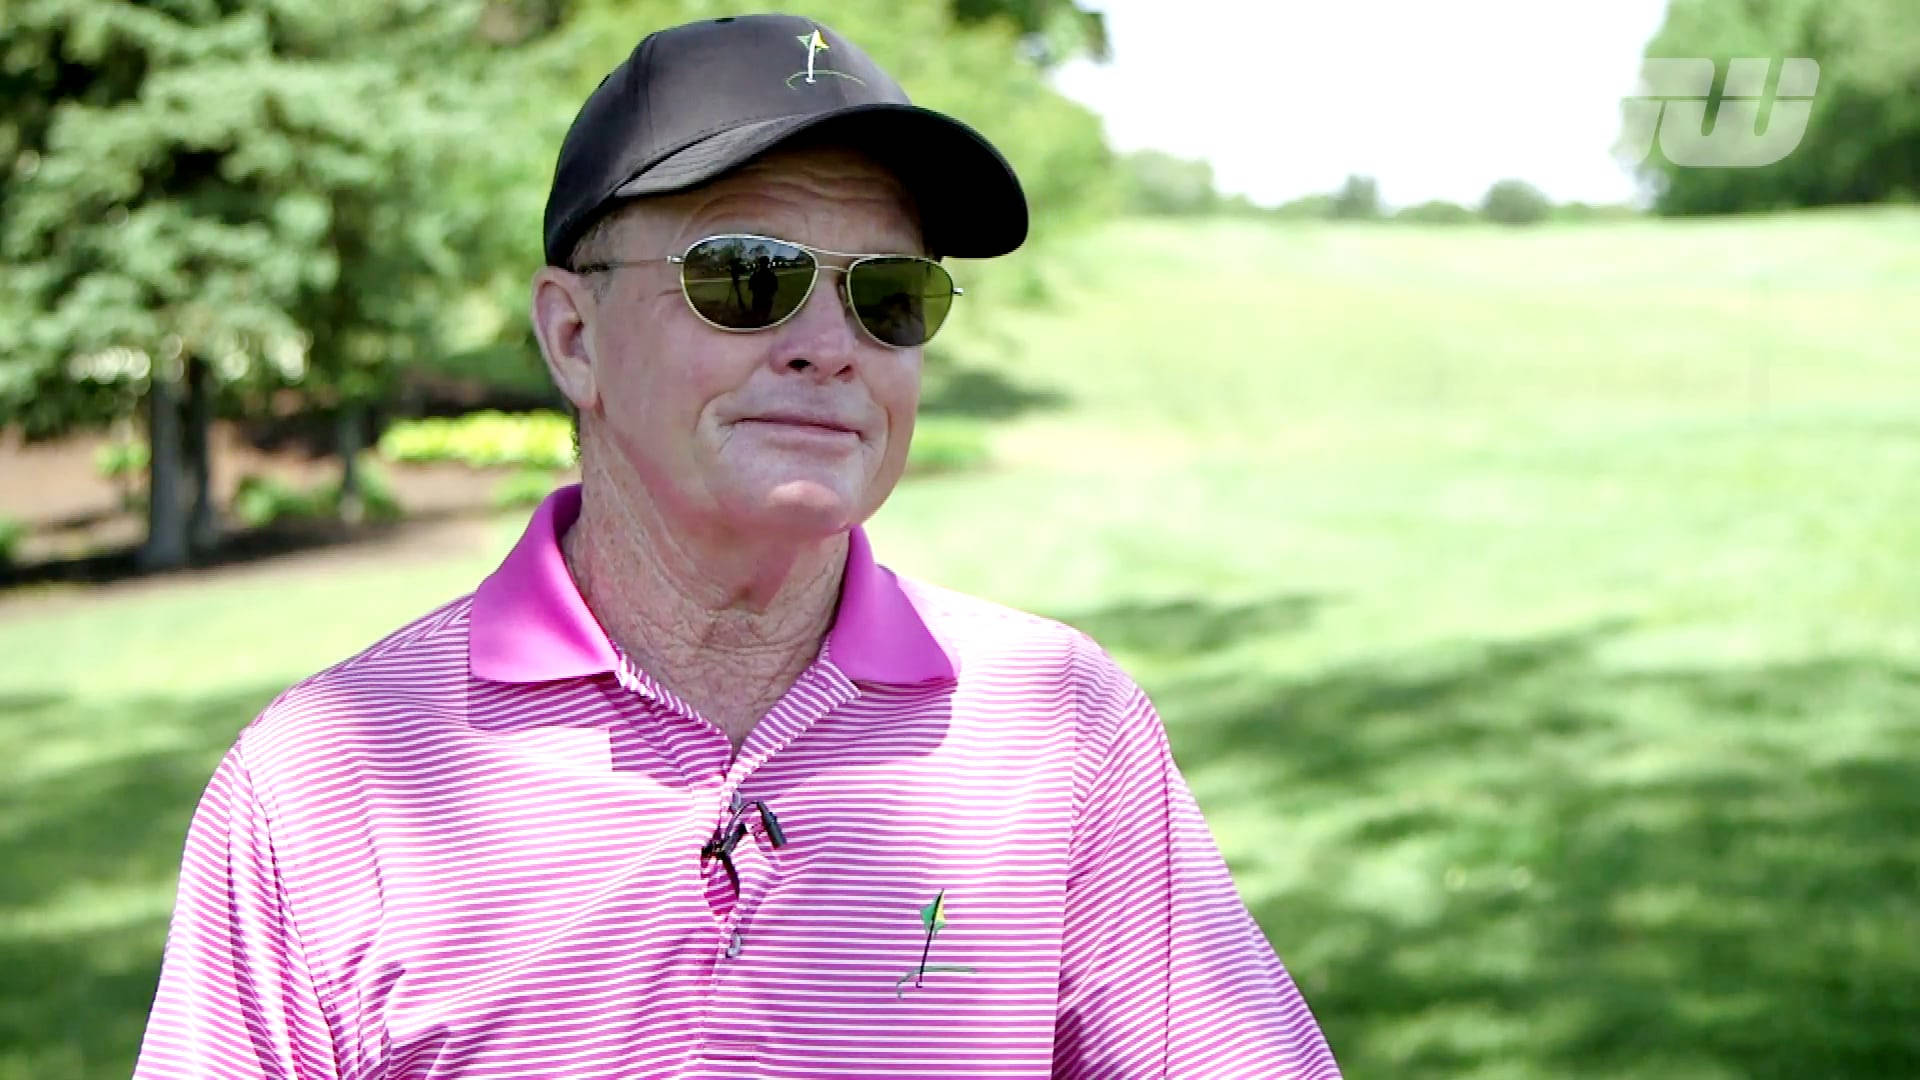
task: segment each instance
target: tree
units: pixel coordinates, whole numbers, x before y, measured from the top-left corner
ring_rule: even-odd
[[[174,566],[186,558],[190,519],[181,497],[183,454],[198,441],[181,433],[182,397],[211,391],[202,370],[210,358],[230,355],[239,340],[287,338],[295,328],[271,298],[292,291],[285,264],[273,262],[273,229],[242,217],[232,197],[216,190],[221,160],[205,138],[209,124],[181,114],[180,99],[194,91],[189,72],[203,65],[216,72],[244,59],[265,36],[261,20],[212,17],[188,24],[165,10],[95,2],[42,2],[19,9],[9,67],[18,92],[8,95],[5,122],[15,166],[5,195],[4,246],[8,318],[4,346],[6,414],[35,438],[106,419],[145,395],[152,439],[148,563]],[[188,416],[206,415],[204,400],[188,400]]]
[[[1512,225],[1532,224],[1546,219],[1552,210],[1552,202],[1545,194],[1523,180],[1503,179],[1492,184],[1480,203],[1480,213],[1488,220],[1499,224]]]
[[[1373,178],[1350,174],[1334,197],[1331,208],[1332,217],[1342,220],[1376,220],[1382,215],[1377,183]]]
[[[149,565],[176,565],[188,557],[193,521],[210,522],[203,434],[211,416],[252,412],[287,392],[334,424],[350,507],[355,449],[371,437],[367,406],[390,395],[400,371],[431,358],[533,354],[525,316],[526,277],[540,260],[538,224],[556,149],[581,100],[647,30],[734,10],[718,0],[68,0],[23,0],[10,8],[0,85],[0,421],[39,439],[141,413],[149,418]],[[832,21],[895,73],[921,103],[956,114],[983,130],[1014,162],[1027,186],[1038,247],[1049,233],[1091,219],[1113,201],[1111,159],[1098,118],[1046,84],[1049,65],[1106,49],[1101,19],[1064,0],[956,0],[953,6],[846,0]],[[977,306],[1034,292],[1030,262],[964,268]],[[769,0],[773,9],[807,10],[796,0]]]
[[[1103,61],[1110,56],[1104,14],[1083,8],[1072,0],[951,0],[952,18],[960,26],[977,26],[997,19],[1009,21],[1029,42],[1027,53],[1031,59],[1049,66],[1081,54]]]
[[[143,7],[109,0],[41,0],[17,8],[0,129],[12,150],[0,245],[10,269],[1,296],[0,417],[40,439],[123,415],[145,399],[150,444],[149,533],[142,561],[160,568],[186,561],[192,522],[209,532],[205,431],[216,401],[288,386],[346,415],[388,388],[393,366],[432,343],[466,266],[498,250],[489,208],[441,199],[438,186],[463,168],[480,169],[505,96],[482,82],[480,5],[417,0],[160,0]],[[183,507],[180,476],[191,465],[195,510]]]
[[[1120,160],[1128,209],[1140,213],[1154,215],[1188,216],[1205,214],[1215,210],[1220,200],[1215,188],[1212,168],[1206,161],[1185,159],[1157,150],[1143,150],[1122,156]]]
[[[1277,205],[1267,211],[1270,216],[1284,220],[1323,220],[1333,217],[1336,197],[1330,193],[1315,193],[1296,198]]]
[[[1401,209],[1394,214],[1394,220],[1425,224],[1458,224],[1469,223],[1475,220],[1474,211],[1448,200],[1430,200],[1425,202]]]
[[[1666,159],[1657,148],[1636,169],[1655,194],[1655,209],[1668,214],[1739,211],[1920,198],[1920,7],[1909,0],[1673,0],[1662,28],[1647,45],[1647,57],[1707,57],[1715,62],[1716,78],[1706,115],[1716,122],[1732,58],[1770,58],[1769,87],[1778,79],[1784,57],[1809,57],[1820,64],[1810,115],[1800,143],[1773,165],[1739,168],[1682,167]],[[1674,123],[1674,111],[1669,107],[1662,124]]]
[[[1593,204],[1577,201],[1558,204],[1551,215],[1554,220],[1579,223],[1630,220],[1643,215],[1642,210],[1630,204]]]

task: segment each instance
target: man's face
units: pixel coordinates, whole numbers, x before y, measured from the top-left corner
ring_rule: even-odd
[[[888,496],[903,471],[919,396],[922,352],[883,346],[861,332],[844,303],[839,272],[823,269],[803,308],[774,329],[742,333],[717,330],[691,312],[680,290],[678,265],[661,262],[610,271],[583,314],[582,340],[592,359],[596,399],[583,409],[583,438],[618,456],[618,473],[636,478],[662,509],[720,531],[824,535],[868,518]],[[924,253],[912,206],[892,175],[849,151],[809,150],[771,156],[695,191],[644,202],[621,216],[603,255],[610,260],[678,255],[693,241],[719,233],[757,233],[828,250],[864,253]]]

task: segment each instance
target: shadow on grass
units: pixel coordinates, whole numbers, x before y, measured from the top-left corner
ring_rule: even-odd
[[[1661,1079],[1920,1076],[1920,840],[1920,672],[1866,656],[1797,664],[1634,671],[1603,660],[1619,625],[1514,642],[1467,644],[1283,678],[1251,670],[1236,678],[1173,676],[1152,686],[1183,766],[1232,854],[1244,897],[1296,975],[1352,1078]],[[0,698],[0,756],[63,732],[99,730],[104,760],[0,789],[0,1077],[125,1077],[150,1003],[181,840],[198,793],[234,732],[281,688],[93,707],[42,694]],[[1072,618],[1104,641],[1172,662],[1304,625],[1317,600],[1285,596],[1247,605],[1134,604]],[[165,750],[114,755],[114,736],[149,724],[184,733]]]
[[[217,762],[237,733],[282,687],[194,699],[138,699],[112,704],[82,704],[50,695],[12,695],[0,700],[0,748],[12,760],[34,740],[97,730],[101,759],[8,783],[0,802],[0,974],[0,1079],[103,1078],[129,1075],[156,984],[170,901],[189,819]],[[175,734],[167,749],[115,753],[116,732],[131,737],[142,726]]]
[[[1114,652],[1162,655],[1184,655],[1219,648],[1248,637],[1304,630],[1324,598],[1311,595],[1288,595],[1223,607],[1193,600],[1131,602],[1093,612],[1060,616],[1060,620],[1085,632],[1104,647]]]
[[[961,416],[985,420],[1002,420],[1035,410],[1061,408],[1068,400],[1062,392],[1051,388],[1037,389],[1019,384],[994,371],[951,364],[929,364],[920,409],[923,414]]]
[[[234,526],[225,532],[214,549],[193,554],[184,570],[197,570],[240,565],[300,553],[394,539],[411,530],[450,521],[484,520],[501,512],[490,505],[479,505],[415,512],[395,521],[370,521],[353,524],[330,520],[290,520],[257,527]],[[58,584],[104,585],[178,572],[148,570],[139,563],[140,544],[121,544],[88,553],[28,563],[0,563],[0,592],[10,588]]]
[[[1172,678],[1148,687],[1166,718],[1177,756],[1234,859],[1242,894],[1309,997],[1350,1077],[1767,1078],[1920,1076],[1920,673],[1873,657],[1745,667],[1632,669],[1603,662],[1600,650],[1625,627],[1603,626],[1534,640],[1456,647],[1323,671],[1309,677]],[[1093,612],[1077,620],[1115,642],[1182,643],[1194,654],[1286,627],[1271,605],[1218,610],[1197,604]]]

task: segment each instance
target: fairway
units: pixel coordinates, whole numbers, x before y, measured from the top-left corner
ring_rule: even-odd
[[[1052,305],[985,323],[961,302],[946,332],[975,383],[1033,404],[994,426],[990,469],[910,481],[871,524],[878,556],[898,570],[1075,623],[1105,643],[1150,691],[1247,901],[1306,994],[1350,1078],[1707,1079],[1920,1076],[1920,376],[1920,211],[1884,211],[1534,228],[1118,223],[1065,243],[1044,268]],[[196,796],[235,731],[285,686],[473,586],[519,533],[505,517],[436,552],[304,559],[85,593],[0,599],[0,1049],[0,1080],[125,1077],[150,1003],[183,833]]]

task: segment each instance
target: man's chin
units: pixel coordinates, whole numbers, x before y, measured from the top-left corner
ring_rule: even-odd
[[[762,535],[775,534],[802,540],[821,538],[846,530],[866,515],[861,502],[842,486],[811,479],[796,478],[770,485],[741,502],[743,522]]]

